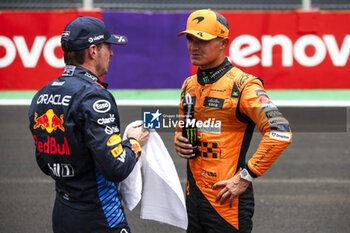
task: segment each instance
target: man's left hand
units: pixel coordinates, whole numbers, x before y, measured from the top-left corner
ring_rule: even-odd
[[[220,181],[214,184],[212,188],[215,190],[216,189],[220,187],[224,187],[223,188],[218,194],[215,201],[218,202],[219,200],[221,205],[229,198],[231,208],[233,205],[234,198],[245,192],[248,187],[250,182],[244,179],[242,179],[240,175],[241,169],[230,179],[222,181]]]

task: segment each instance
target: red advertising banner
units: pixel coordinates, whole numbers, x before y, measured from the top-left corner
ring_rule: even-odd
[[[133,82],[132,88],[179,88],[187,74],[194,73],[197,67],[181,64],[188,62],[188,55],[185,51],[179,55],[175,51],[186,50],[185,38],[176,38],[176,34],[186,27],[187,12],[182,15],[177,12],[168,12],[169,16],[144,12],[147,17],[138,12],[131,11],[122,13],[110,11],[104,16],[102,11],[72,11],[0,11],[0,90],[36,90],[57,77],[62,73],[64,65],[62,52],[60,46],[60,36],[66,24],[73,19],[80,15],[88,15],[100,18],[107,17],[107,25],[112,29],[114,25],[129,37],[128,47],[116,49],[115,62],[123,62],[123,75],[119,75],[118,66],[112,63],[109,69],[110,78],[118,78],[117,88],[130,88],[130,75],[125,71],[139,71],[141,80],[146,73],[140,68],[144,63],[149,67],[156,67],[147,69],[147,82],[143,82],[138,87],[137,82]],[[247,11],[243,12],[231,11],[220,11],[228,19],[230,26],[230,44],[226,52],[233,64],[246,72],[262,78],[267,89],[321,89],[350,88],[350,60],[350,12],[334,11],[330,12],[316,11]],[[168,63],[172,70],[182,70],[185,75],[179,75],[178,80],[173,82],[163,82],[169,73]],[[165,65],[159,65],[156,61],[160,55]],[[155,35],[145,36],[154,31]],[[171,41],[172,35],[172,30],[175,39]],[[175,62],[175,58],[183,62]],[[170,26],[165,28],[164,23]],[[139,62],[136,68],[135,61]]]
[[[41,88],[47,83],[60,76],[64,68],[63,53],[60,47],[60,40],[61,34],[68,22],[81,15],[102,18],[102,13],[99,11],[84,11],[73,10],[69,11],[4,11],[0,12],[0,23],[1,27],[0,36],[0,90],[36,90]]]
[[[246,72],[262,78],[267,89],[306,89],[329,88],[350,88],[350,58],[350,12],[324,12],[316,11],[268,12],[220,12],[228,19],[230,27],[230,45],[226,52],[233,64],[240,68]]]

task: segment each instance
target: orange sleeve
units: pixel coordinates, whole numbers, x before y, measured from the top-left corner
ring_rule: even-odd
[[[247,84],[242,93],[240,104],[240,111],[251,119],[256,125],[263,136],[256,152],[248,161],[247,169],[252,176],[255,177],[260,176],[269,169],[274,162],[282,153],[292,140],[292,134],[289,123],[283,115],[279,111],[276,105],[268,97],[260,81],[258,80],[253,80]]]

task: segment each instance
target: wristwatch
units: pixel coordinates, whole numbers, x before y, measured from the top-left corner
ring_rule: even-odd
[[[240,173],[241,178],[246,180],[250,182],[252,182],[254,179],[249,173],[247,169],[245,167]]]

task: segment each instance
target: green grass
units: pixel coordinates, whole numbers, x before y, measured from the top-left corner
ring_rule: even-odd
[[[267,92],[269,96],[272,100],[350,100],[350,89],[318,89],[316,90],[268,90]],[[123,90],[110,90],[116,99],[123,100],[178,100],[180,97],[180,89],[158,89],[136,90]],[[37,91],[0,91],[0,99],[32,99],[36,92]]]

